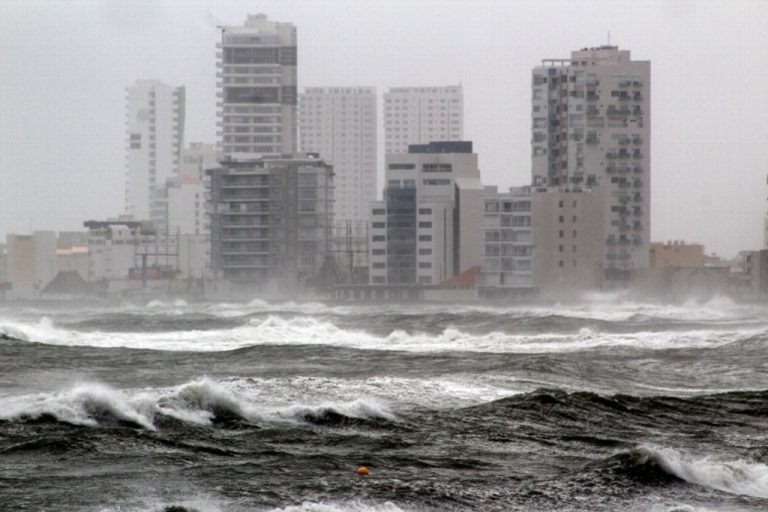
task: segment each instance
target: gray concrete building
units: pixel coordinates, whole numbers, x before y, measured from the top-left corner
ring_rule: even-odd
[[[333,181],[333,168],[314,154],[281,158],[234,159],[225,157],[219,168],[209,170],[208,209],[210,218],[211,264],[215,277],[232,285],[235,290],[251,290],[266,294],[294,292],[298,289],[315,284],[327,254],[333,215],[334,190]]]
[[[479,228],[481,223],[483,188],[480,182],[477,155],[472,152],[472,143],[467,141],[445,141],[410,146],[408,153],[387,155],[384,200],[372,203],[371,224],[370,284],[393,285],[413,284],[426,285],[438,284],[482,262],[482,235]]]
[[[629,52],[612,45],[573,51],[569,59],[546,59],[532,71],[532,172],[534,223],[533,236],[538,251],[534,279],[545,289],[576,292],[629,280],[630,270],[648,268],[650,232],[650,62],[632,60]]]
[[[239,154],[254,154],[270,156],[291,155],[296,152],[297,104],[297,35],[294,24],[269,21],[264,14],[249,15],[243,26],[221,26],[221,41],[217,46],[217,92],[218,133],[221,149],[224,155]]]

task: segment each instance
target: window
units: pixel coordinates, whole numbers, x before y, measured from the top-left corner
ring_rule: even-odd
[[[451,181],[450,179],[424,179],[423,182],[424,185],[448,185],[452,182]]]
[[[432,223],[428,221],[424,221],[426,222],[419,222],[418,227],[421,228],[430,228],[432,227]]]
[[[384,222],[373,222],[372,225],[373,228],[384,228],[386,227],[386,223]]]
[[[564,247],[563,245],[559,245],[559,249],[558,247],[559,252],[564,252]]]
[[[432,213],[432,209],[430,208],[420,208],[418,211],[419,214],[424,215],[431,215]]]
[[[564,216],[560,215],[562,216],[559,216],[559,223],[563,223],[564,221]]]
[[[430,262],[419,262],[418,267],[421,269],[428,269],[432,268],[432,263]]]
[[[433,163],[431,164],[423,164],[422,169],[423,172],[452,172],[452,164],[448,163],[449,164],[441,163]]]
[[[414,170],[415,168],[415,164],[409,163],[394,163],[388,165],[388,169],[393,170]]]
[[[386,241],[386,237],[382,235],[375,235],[372,237],[372,241],[375,242],[382,242]]]
[[[225,102],[230,103],[279,103],[279,88],[275,87],[227,87],[224,92]]]
[[[425,249],[419,249],[419,255],[430,255],[432,254],[432,250],[431,248],[427,248]]]
[[[419,235],[418,241],[432,241],[432,236],[430,235]]]
[[[372,268],[379,269],[387,268],[386,267],[386,263],[380,262],[375,262],[372,264]]]
[[[564,236],[564,232],[565,231],[561,230],[559,232],[559,238],[563,238]]]

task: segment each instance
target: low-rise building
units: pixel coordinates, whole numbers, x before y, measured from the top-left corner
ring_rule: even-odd
[[[205,267],[207,240],[204,236],[172,234],[157,230],[152,223],[135,221],[128,216],[104,221],[87,221],[84,225],[89,229],[87,282],[104,282],[106,294],[138,293],[144,290],[165,290],[175,293],[198,293],[196,286],[205,276]]]
[[[680,240],[668,242],[652,242],[650,248],[650,268],[657,268],[682,267],[701,267],[705,266],[705,259],[704,246],[700,244],[687,244]]]
[[[56,233],[51,231],[37,231],[30,235],[8,234],[6,242],[6,278],[11,284],[11,288],[8,292],[8,298],[29,300],[39,298],[40,292],[56,275]]]

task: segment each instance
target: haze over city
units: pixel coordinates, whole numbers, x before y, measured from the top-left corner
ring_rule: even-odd
[[[706,250],[731,258],[739,250],[760,248],[766,204],[768,81],[768,3],[760,1],[576,2],[472,2],[450,1],[396,2],[222,2],[12,1],[0,2],[1,64],[0,133],[3,149],[0,155],[0,234],[46,229],[79,229],[85,219],[116,215],[123,211],[125,168],[125,87],[139,78],[154,78],[187,88],[186,141],[215,142],[215,45],[219,36],[217,25],[239,25],[246,13],[265,12],[273,19],[289,21],[299,27],[298,86],[375,85],[381,94],[389,87],[408,85],[463,84],[466,139],[474,141],[484,183],[504,187],[529,181],[531,161],[530,70],[544,58],[567,58],[571,50],[609,42],[632,51],[633,58],[652,61],[652,240],[682,239],[705,244]],[[382,180],[383,155],[379,156],[379,184]]]

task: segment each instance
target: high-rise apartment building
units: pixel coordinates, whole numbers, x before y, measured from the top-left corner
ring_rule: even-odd
[[[268,156],[291,155],[296,152],[297,96],[297,32],[294,24],[270,21],[264,14],[248,15],[244,26],[221,26],[221,42],[217,44],[218,132],[221,149],[224,155],[247,153]]]
[[[533,293],[532,270],[533,249],[531,209],[531,187],[511,187],[508,192],[499,192],[496,186],[485,187],[483,210],[483,266],[477,285],[480,294],[487,297],[521,297]]]
[[[597,287],[604,281],[626,280],[631,270],[649,266],[650,210],[650,62],[632,60],[629,52],[612,45],[574,51],[569,59],[546,59],[532,71],[532,135],[533,235],[536,248],[535,279],[542,289],[553,288],[576,290]]]
[[[207,236],[207,222],[205,206],[205,190],[204,183],[206,170],[218,167],[220,156],[214,144],[199,143],[190,143],[188,147],[182,150],[179,177],[167,181],[165,192],[167,204],[167,213],[166,222],[169,233],[174,234]]]
[[[370,284],[405,285],[435,285],[482,263],[482,233],[481,228],[484,190],[480,182],[477,154],[472,152],[472,141],[440,141],[422,145],[411,145],[407,153],[387,155],[386,182],[383,201],[372,202],[370,276]]]
[[[463,92],[462,86],[428,87],[402,87],[390,88],[384,97],[385,154],[398,154],[407,153],[409,144],[424,144],[434,141],[453,141],[462,140],[464,136],[463,123]]]
[[[164,188],[167,180],[178,175],[180,152],[183,146],[185,111],[185,87],[174,87],[155,80],[140,80],[127,89],[127,161],[125,207],[126,213],[140,220],[152,220],[162,225],[165,218]]]
[[[316,282],[318,272],[327,256],[331,225],[333,221],[333,168],[312,154],[285,158],[223,159],[220,168],[209,170],[211,264],[217,276],[244,290],[291,292],[310,282]]]
[[[299,136],[301,152],[318,153],[322,159],[333,164],[335,175],[335,222],[363,222],[368,220],[370,202],[376,199],[377,163],[377,112],[376,89],[372,87],[309,87],[299,97]]]

